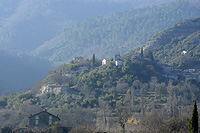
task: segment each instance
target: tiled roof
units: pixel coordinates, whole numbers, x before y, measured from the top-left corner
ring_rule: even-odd
[[[42,111],[36,114],[30,116],[29,118],[35,117],[35,116],[43,113],[47,113],[52,116],[58,118],[60,121],[60,118],[59,117],[54,115],[50,113],[45,110],[43,111]]]

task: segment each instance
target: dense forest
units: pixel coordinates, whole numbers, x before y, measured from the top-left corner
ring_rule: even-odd
[[[133,9],[128,11],[115,13],[112,15],[94,18],[75,24],[70,27],[66,29],[51,40],[50,40],[43,45],[39,47],[31,53],[38,56],[47,58],[49,60],[55,62],[63,62],[70,61],[73,57],[77,56],[90,55],[95,52],[98,57],[101,58],[113,57],[117,53],[123,54],[128,51],[143,45],[146,41],[154,36],[159,32],[169,27],[173,26],[173,24],[183,20],[199,16],[199,8],[198,8],[189,2],[177,1],[166,5],[150,7],[139,9]]]

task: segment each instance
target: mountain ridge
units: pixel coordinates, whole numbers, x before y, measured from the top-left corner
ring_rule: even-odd
[[[183,20],[199,16],[199,9],[194,7],[186,2],[175,2],[175,3],[158,7],[141,9],[135,10],[136,9],[125,12],[116,13],[110,16],[100,17],[79,23],[74,25],[70,28],[65,29],[62,33],[38,48],[31,52],[32,55],[43,57],[53,62],[66,62],[72,59],[76,56],[82,56],[86,55],[90,56],[94,53],[100,57],[98,58],[106,58],[114,56],[114,54],[118,53],[122,54],[135,48],[140,47],[145,44],[147,40],[151,38],[159,32],[167,28],[172,26],[173,24]],[[62,39],[58,41],[54,41],[56,37],[57,39],[59,35]]]
[[[200,45],[200,17],[196,18],[195,18],[188,20],[183,21],[176,24],[173,27],[169,28],[162,32],[158,34],[144,45],[144,49],[149,50],[154,52],[155,57],[163,61],[172,65],[177,68],[189,68],[193,67],[195,68],[199,68],[198,66],[200,63],[199,55],[200,55],[199,51]]]

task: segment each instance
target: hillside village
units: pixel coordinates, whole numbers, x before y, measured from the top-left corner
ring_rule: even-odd
[[[89,2],[77,0],[73,1],[57,0],[39,1],[35,2],[35,0],[14,2],[8,1],[1,1],[2,12],[0,21],[3,25],[0,28],[2,49],[0,52],[1,67],[0,88],[0,133],[85,133],[133,133],[172,133],[197,132],[200,126],[198,118],[198,112],[200,105],[200,20],[199,14],[200,8],[198,0],[165,0],[172,2],[165,5],[131,9],[127,11],[117,12],[109,15],[96,17],[86,20],[80,15],[80,11],[70,4],[71,2],[81,9],[87,9],[80,3],[91,3]],[[105,11],[112,8],[112,2],[108,1],[111,8],[104,9],[99,2],[92,2]],[[42,32],[45,31],[50,31],[53,26],[57,32]],[[60,66],[52,71],[51,65]],[[121,7],[122,3],[115,0],[114,2]],[[70,14],[74,19],[66,19]],[[92,11],[88,11],[91,15],[96,13]],[[76,19],[76,14],[82,18]],[[49,38],[44,36],[52,34]],[[19,91],[26,87],[25,91]],[[46,78],[42,77],[44,72]],[[148,5],[144,0],[144,5]],[[66,8],[66,4],[71,8]],[[75,8],[75,12],[70,11]],[[60,21],[50,21],[54,19]],[[91,8],[97,8],[90,5]]]
[[[175,81],[176,82],[185,81],[189,79],[193,79],[197,81],[198,82],[200,82],[200,74],[199,70],[195,69],[176,69],[172,66],[168,64],[165,64],[163,63],[159,60],[154,59],[154,62],[159,65],[162,69],[163,73],[162,76],[168,79],[171,79]],[[124,65],[124,61],[126,60],[129,62],[132,60],[142,61],[147,60],[149,59],[143,57],[145,56],[142,53],[141,55],[141,51],[138,51],[134,53],[129,53],[124,56],[126,57],[121,57],[120,54],[116,54],[114,58],[110,59],[103,59],[101,65],[103,66],[107,66],[110,62],[114,62],[115,66],[119,69]],[[73,93],[77,93],[76,90],[75,90],[68,85],[49,84],[47,84],[42,86],[38,95],[39,96],[40,96],[47,93],[53,93],[57,95],[58,94],[61,92]],[[75,75],[78,76],[81,72],[81,71],[85,69],[85,67],[84,66],[80,66],[77,71],[67,71],[62,73],[62,77],[71,77]],[[89,61],[87,60],[86,60],[82,57],[75,57],[75,60],[82,61]],[[184,52],[184,54],[188,53],[185,51],[184,50],[181,54]],[[95,56],[94,53],[93,56]]]
[[[96,119],[88,118],[89,121],[94,124],[95,130],[100,131],[103,129],[106,131],[112,131],[121,130],[122,127],[119,126],[119,120],[121,117],[118,113],[119,110],[113,109],[119,106],[123,110],[121,112],[128,111],[127,105],[132,109],[128,116],[126,129],[132,131],[137,127],[138,128],[142,116],[146,113],[151,114],[152,111],[157,110],[167,109],[169,114],[180,114],[185,110],[184,106],[194,97],[199,97],[197,96],[189,96],[198,94],[194,91],[192,89],[188,97],[181,97],[185,98],[186,103],[178,103],[181,101],[179,94],[183,93],[183,91],[187,91],[191,86],[184,90],[178,90],[176,93],[178,98],[173,98],[176,96],[169,89],[177,87],[173,84],[168,86],[165,84],[168,82],[183,83],[187,80],[195,79],[195,81],[199,82],[199,72],[195,69],[184,69],[186,70],[175,69],[170,65],[161,63],[159,60],[154,59],[150,51],[150,56],[143,56],[143,50],[133,53],[129,53],[121,57],[119,54],[115,55],[114,59],[110,59],[96,60],[94,54],[91,60],[85,59],[82,57],[78,57],[69,64],[59,68],[57,70],[50,73],[39,88],[37,92],[33,92],[29,91],[25,93],[15,94],[17,99],[12,102],[10,100],[16,97],[4,99],[0,99],[0,107],[5,108],[3,107],[14,105],[16,101],[18,103],[15,108],[22,106],[25,101],[31,101],[29,106],[40,105],[44,111],[40,111],[34,112],[32,116],[29,111],[24,119],[29,119],[29,125],[23,127],[19,126],[15,127],[13,131],[19,132],[20,131],[26,131],[33,132],[37,130],[48,130],[52,129],[53,117],[62,124],[67,123],[63,126],[58,126],[58,130],[70,130],[74,125],[63,121],[63,114],[62,112],[66,110],[77,110],[77,108],[83,108],[86,112],[94,115]],[[37,128],[37,124],[39,123],[39,119],[44,115],[46,119],[48,128]],[[151,81],[147,80],[148,83],[145,83],[146,77],[146,73],[153,75],[155,77],[151,77]],[[100,78],[106,78],[99,75],[110,74],[110,80],[104,79],[101,81]],[[134,64],[138,63],[140,66],[130,67],[128,62],[134,62]],[[139,76],[134,79],[132,75],[123,74],[124,71]],[[113,81],[114,88],[107,89],[109,85],[109,81]],[[7,127],[2,127],[2,133],[7,130],[11,131],[11,129]],[[118,83],[114,83],[115,78],[122,74],[124,75],[118,78]],[[172,102],[168,102],[168,95],[171,95]],[[159,83],[159,80],[155,76],[165,79]],[[56,111],[52,111],[52,107],[62,111],[60,112]],[[76,123],[74,118],[71,118],[72,123]],[[47,112],[46,108],[52,112],[52,113]],[[70,119],[70,116],[65,117],[65,119]],[[36,124],[36,127],[32,128],[33,124]],[[22,101],[25,100],[22,104],[18,101]],[[100,82],[104,82],[105,82],[103,86]],[[139,77],[142,73],[144,76]],[[79,61],[79,65],[75,64]],[[144,79],[144,83],[140,82]],[[162,82],[166,80],[167,82],[166,83]],[[7,118],[6,112],[4,115]],[[53,114],[59,114],[57,116]],[[49,115],[47,118],[45,115]],[[137,73],[141,71],[141,73]]]

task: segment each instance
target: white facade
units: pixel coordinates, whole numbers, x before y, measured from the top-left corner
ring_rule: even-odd
[[[102,66],[106,65],[112,60],[108,59],[103,59],[102,62]]]
[[[115,60],[115,65],[118,66],[123,66],[123,61],[117,60],[116,62]]]

